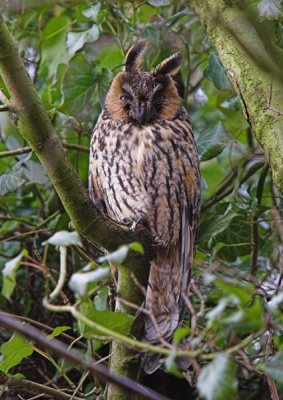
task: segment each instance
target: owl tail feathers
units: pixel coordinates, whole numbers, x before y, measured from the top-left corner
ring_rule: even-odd
[[[161,359],[162,355],[155,353],[152,352],[148,353],[145,359],[143,367],[145,373],[149,375],[153,373],[160,367],[162,363]],[[175,359],[176,366],[181,370],[184,371],[188,369],[190,365],[190,360],[186,357],[179,357]]]
[[[146,356],[143,367],[144,372],[149,375],[156,371],[160,366],[161,365],[160,361],[161,355],[156,353],[151,352],[146,355]]]

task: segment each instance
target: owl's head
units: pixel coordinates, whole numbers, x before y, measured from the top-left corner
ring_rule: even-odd
[[[145,57],[147,42],[141,41],[131,47],[126,56],[124,70],[116,76],[111,85],[105,101],[105,106],[109,113],[112,119],[124,119],[137,125],[147,125],[161,118],[169,119],[173,119],[176,115],[181,105],[181,101],[174,82],[171,76],[177,73],[181,65],[182,58],[182,54],[178,52],[166,59],[152,71],[148,72],[140,71],[140,67]]]

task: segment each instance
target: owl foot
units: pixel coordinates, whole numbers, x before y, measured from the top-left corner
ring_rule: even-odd
[[[134,231],[137,225],[141,219],[140,217],[139,219],[133,222],[130,228],[130,230]]]

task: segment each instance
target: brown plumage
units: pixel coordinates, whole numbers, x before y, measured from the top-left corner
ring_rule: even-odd
[[[182,57],[180,53],[174,54],[150,72],[140,72],[146,49],[146,42],[139,42],[129,50],[126,57],[124,70],[115,77],[106,96],[104,107],[93,132],[91,147],[89,184],[90,194],[94,202],[105,209],[110,218],[121,223],[134,226],[140,220],[146,220],[156,243],[156,254],[150,265],[150,273],[145,304],[146,308],[151,310],[158,326],[158,333],[149,316],[145,315],[143,340],[150,343],[159,344],[160,335],[166,340],[171,340],[174,331],[181,326],[184,317],[185,307],[181,292],[188,293],[191,266],[193,261],[194,244],[198,227],[200,208],[200,177],[198,157],[190,118],[183,107],[173,80],[170,75],[176,74],[180,68]],[[148,373],[154,372],[159,366],[159,355],[149,354],[145,361],[144,370]]]

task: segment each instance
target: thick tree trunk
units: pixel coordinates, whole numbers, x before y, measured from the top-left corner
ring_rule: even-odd
[[[242,104],[243,110],[255,136],[264,150],[273,173],[273,179],[279,191],[283,194],[283,117],[265,108],[268,102],[269,94],[269,86],[272,80],[272,107],[283,112],[283,80],[282,73],[272,57],[272,43],[268,43],[268,35],[264,35],[264,32],[260,32],[263,28],[256,20],[255,16],[242,7],[241,2],[237,1],[213,0],[187,0],[187,4],[200,18],[202,24],[206,27],[208,35],[216,48]]]

